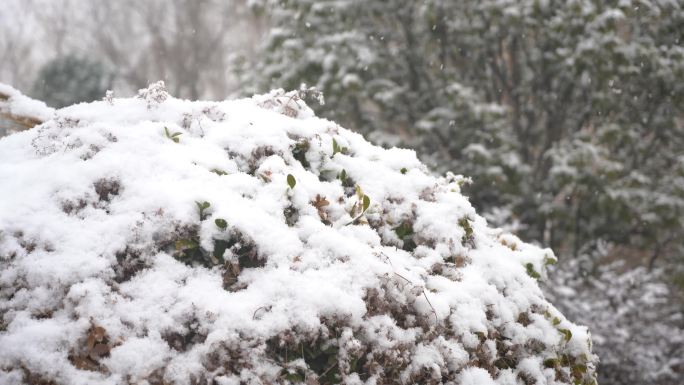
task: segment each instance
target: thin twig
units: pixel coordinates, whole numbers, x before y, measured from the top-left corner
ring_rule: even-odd
[[[329,371],[337,365],[338,361],[337,358],[334,363],[319,376],[319,378],[325,376],[327,373]]]
[[[423,289],[423,294],[427,302],[431,308],[436,320],[436,324],[438,321],[438,317],[435,309],[428,298],[427,295],[425,291],[425,289]]]
[[[412,282],[403,276],[396,272],[394,272],[394,274],[403,279],[409,283],[415,286],[418,286],[412,283],[414,282]]]
[[[432,311],[436,321],[438,324],[438,316],[434,307],[428,297],[424,288],[422,288],[422,293]],[[405,277],[395,271],[393,273],[415,287],[419,287],[421,286],[415,284],[411,281]],[[389,264],[393,266],[389,257],[382,252],[380,252],[380,255],[384,256]]]
[[[253,320],[257,319],[256,318],[257,312],[260,310],[265,309],[263,310],[268,310],[269,306],[262,306],[258,308],[254,311],[253,316]]]

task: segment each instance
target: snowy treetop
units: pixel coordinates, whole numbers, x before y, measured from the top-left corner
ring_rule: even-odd
[[[53,110],[37,105],[34,111],[45,123],[0,140],[0,384],[47,381],[54,384],[319,383],[378,384],[382,383],[545,384],[594,383],[595,361],[587,329],[569,322],[544,297],[536,282],[555,259],[552,251],[521,242],[517,237],[489,227],[459,191],[466,178],[450,174],[437,179],[410,150],[379,148],[333,122],[315,117],[303,100],[307,91],[276,91],[248,99],[219,102],[193,102],[172,98],[158,82],[131,99],[115,98]]]

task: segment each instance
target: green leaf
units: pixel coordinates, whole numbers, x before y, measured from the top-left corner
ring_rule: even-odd
[[[182,135],[182,132],[173,132],[175,133],[171,134],[167,127],[164,127],[165,136],[170,139],[176,143],[179,143],[179,136]]]
[[[287,177],[287,183],[290,189],[292,189],[294,188],[296,184],[296,180],[295,178],[292,174],[288,174]]]
[[[559,325],[561,322],[561,320],[559,318],[555,317],[552,321],[552,325],[555,326]]]
[[[533,278],[536,279],[542,278],[541,277],[541,275],[537,272],[536,272],[532,263],[528,263],[524,266],[526,266],[526,270],[528,275]]]
[[[401,225],[394,229],[395,232],[399,238],[403,240],[404,239],[409,236],[413,234],[413,230],[411,225],[407,223],[402,223]]]
[[[554,368],[559,364],[559,360],[555,358],[550,358],[543,361],[543,363],[544,367],[549,368]]]
[[[408,170],[406,169],[408,168],[403,167],[403,169],[402,167],[400,171],[401,173],[402,174],[406,174]]]
[[[571,358],[566,354],[562,354],[560,358],[560,365],[566,367],[570,365]]]
[[[363,191],[359,185],[356,185],[355,188],[356,194],[359,199],[363,199],[364,194]]]
[[[203,212],[211,206],[209,202],[206,201],[202,202],[195,201],[199,211],[200,220],[204,220],[206,217],[205,213]]]
[[[213,253],[214,258],[216,258],[218,262],[222,263],[225,261],[223,257],[225,250],[229,247],[233,245],[227,241],[223,240],[214,240],[214,249],[212,255]]]
[[[586,374],[587,373],[587,369],[586,365],[580,364],[576,364],[571,366],[571,373],[574,379],[577,380],[582,380]]]
[[[364,212],[369,208],[370,204],[370,199],[367,195],[363,195],[363,212]]]
[[[354,206],[354,215],[358,215],[347,224],[351,224],[354,223],[358,220],[363,217],[364,214],[370,205],[370,198],[362,192],[361,188],[357,184],[356,189],[357,195],[361,204],[361,212],[357,214],[357,202]]]
[[[339,146],[339,145],[335,139],[333,138],[332,142],[333,146],[333,157],[338,153],[347,154],[348,152],[348,148],[346,147]]]
[[[310,164],[306,158],[306,154],[310,147],[309,140],[304,139],[296,143],[292,151],[293,157],[301,163],[304,168],[309,168]]]
[[[544,266],[553,265],[557,263],[557,259],[554,257],[549,255],[545,255],[544,258]]]
[[[351,372],[356,372],[357,370],[357,366],[359,359],[360,358],[354,357],[350,360],[349,366]]]
[[[345,182],[347,178],[347,174],[345,169],[344,169],[339,173],[338,178],[339,179],[344,183]]]
[[[462,246],[467,246],[474,247],[475,245],[474,236],[474,232],[468,217],[461,217],[458,222],[459,226],[464,230],[464,234],[461,239]]]
[[[581,377],[581,374],[585,374],[587,373],[587,369],[586,365],[581,364],[577,364],[572,366],[572,370],[573,374],[577,377]]]
[[[175,242],[175,247],[177,251],[180,251],[190,249],[196,249],[200,246],[199,245],[196,241],[189,239],[182,239]]]
[[[210,171],[220,176],[227,175],[228,175],[228,173],[222,170],[218,169],[211,169]]]
[[[226,220],[221,218],[216,218],[215,221],[216,226],[220,228],[221,230],[225,230],[227,227],[227,222]]]
[[[566,329],[559,329],[559,332],[563,334],[564,336],[565,342],[569,342],[572,337],[572,334],[570,330]]]
[[[304,381],[304,376],[296,372],[292,373],[287,373],[285,376],[285,378],[289,381],[293,383],[303,383]]]

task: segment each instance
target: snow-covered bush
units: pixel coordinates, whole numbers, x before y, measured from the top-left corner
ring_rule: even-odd
[[[459,191],[464,178],[450,174],[438,179],[431,175],[412,150],[379,148],[330,121],[316,118],[302,99],[304,93],[276,91],[249,99],[223,102],[189,102],[170,97],[159,83],[128,99],[112,98],[53,111],[43,125],[0,139],[0,383],[7,384],[236,384],[240,383],[453,384],[594,384],[596,360],[587,329],[573,324],[545,299],[537,283],[555,258],[550,250],[528,245],[512,235],[489,227]]]

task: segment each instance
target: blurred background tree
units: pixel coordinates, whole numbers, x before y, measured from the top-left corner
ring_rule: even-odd
[[[51,107],[59,108],[82,102],[88,102],[101,99],[107,90],[111,87],[112,77],[105,69],[101,63],[72,55],[54,59],[47,63],[40,69],[31,94],[35,98],[43,101]]]
[[[684,3],[670,0],[427,0],[420,2],[405,0],[199,0],[145,1],[11,0],[0,11],[0,51],[6,58],[0,65],[0,79],[26,89],[51,57],[41,57],[38,46],[58,57],[70,52],[95,59],[115,72],[114,90],[127,94],[162,78],[176,96],[190,98],[222,98],[282,88],[293,89],[304,83],[324,91],[326,105],[311,104],[318,114],[360,132],[379,144],[412,147],[437,172],[453,171],[473,178],[467,190],[472,202],[494,225],[507,226],[526,240],[553,247],[561,260],[545,289],[561,310],[590,326],[603,364],[599,370],[601,384],[672,384],[684,378],[684,47]],[[11,23],[13,14],[22,14],[22,23]]]

